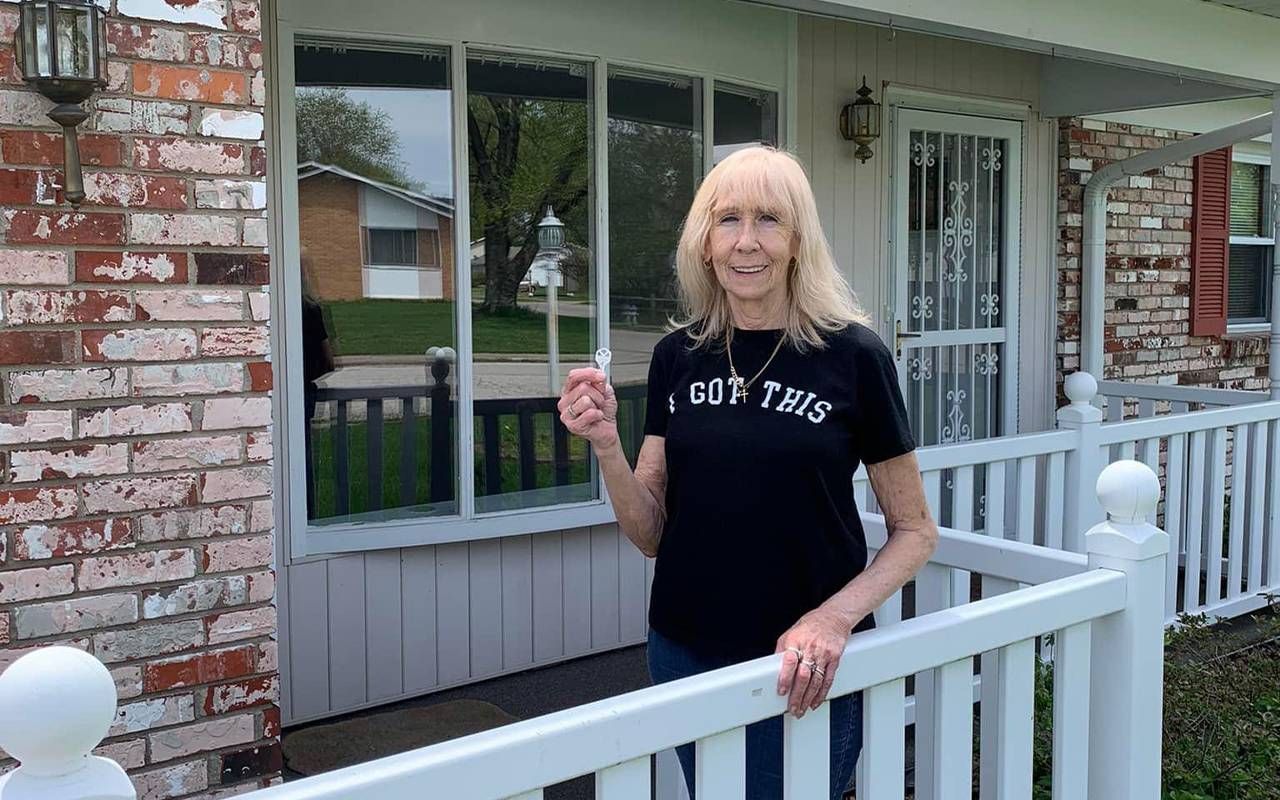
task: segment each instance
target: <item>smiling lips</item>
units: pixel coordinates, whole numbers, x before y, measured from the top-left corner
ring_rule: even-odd
[[[735,272],[741,274],[755,274],[764,271],[768,265],[763,265],[748,267],[743,267],[731,266],[730,268]]]

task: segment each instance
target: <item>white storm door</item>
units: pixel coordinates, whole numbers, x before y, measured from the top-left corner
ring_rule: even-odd
[[[1020,228],[1022,124],[1015,121],[899,108],[895,117],[894,222],[894,343],[902,389],[917,442],[922,446],[977,440],[1016,430],[1017,302]]]

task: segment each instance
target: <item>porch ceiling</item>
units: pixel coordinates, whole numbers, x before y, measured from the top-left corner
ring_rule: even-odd
[[[1280,18],[1280,0],[1204,0],[1210,3],[1268,16]]]

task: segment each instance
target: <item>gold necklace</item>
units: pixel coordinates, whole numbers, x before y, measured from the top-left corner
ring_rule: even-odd
[[[785,332],[780,338],[769,358],[761,368],[750,380],[744,381],[738,374],[734,365],[732,357],[730,338],[726,338],[726,347],[730,369],[730,381],[734,388],[735,395],[737,399],[745,402],[747,398],[747,390],[765,371],[779,351],[785,339]]]

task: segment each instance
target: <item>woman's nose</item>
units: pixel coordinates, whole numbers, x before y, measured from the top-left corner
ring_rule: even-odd
[[[757,232],[755,223],[750,220],[744,220],[741,225],[738,238],[735,243],[735,249],[748,252],[756,250],[759,246]]]

